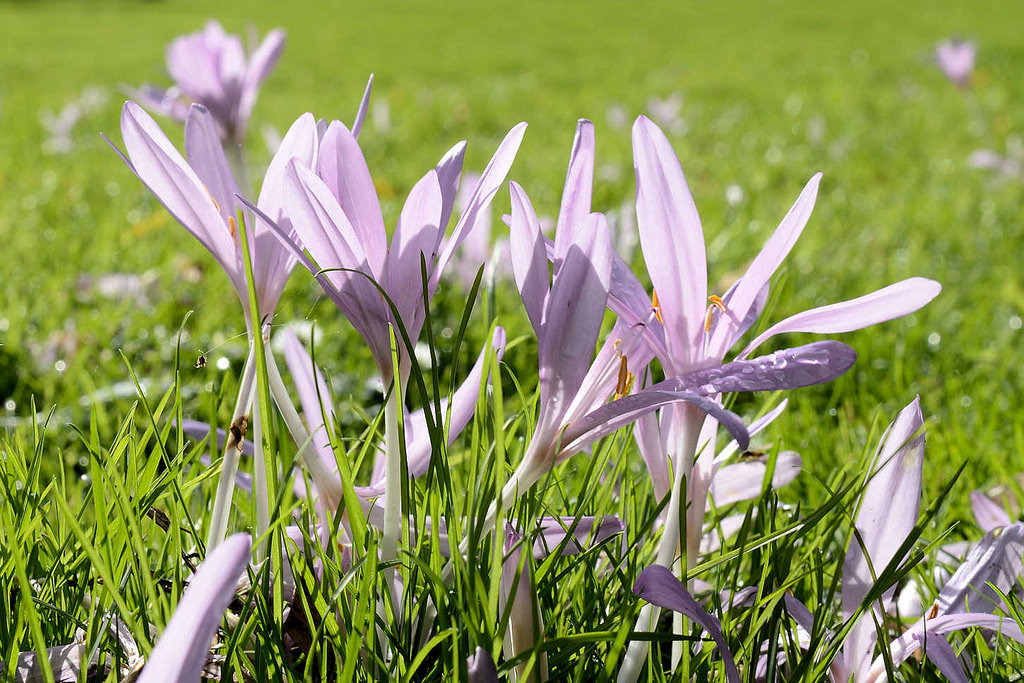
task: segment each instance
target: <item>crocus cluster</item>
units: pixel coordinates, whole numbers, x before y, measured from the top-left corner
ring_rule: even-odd
[[[507,347],[506,330],[495,323],[473,366],[437,405],[410,411],[406,398],[419,374],[415,349],[447,269],[469,289],[490,252],[492,208],[524,140],[525,122],[512,126],[481,171],[463,174],[466,142],[454,144],[414,183],[390,229],[359,137],[371,93],[368,85],[351,126],[305,113],[294,121],[269,163],[258,192],[253,195],[231,150],[242,144],[259,85],[280,55],[284,34],[274,30],[248,56],[238,39],[211,21],[202,32],[178,38],[168,50],[168,68],[177,85],[167,91],[146,88],[121,111],[122,159],[172,216],[212,254],[239,300],[250,347],[231,421],[220,433],[219,481],[215,501],[204,518],[209,552],[146,662],[135,649],[131,673],[144,681],[197,681],[208,659],[212,639],[251,562],[274,561],[264,546],[272,531],[269,479],[281,476],[263,450],[271,406],[278,411],[292,438],[303,470],[292,485],[317,508],[320,544],[333,520],[340,520],[339,540],[351,569],[360,550],[351,543],[352,528],[370,528],[380,535],[375,555],[390,596],[381,596],[377,621],[402,622],[401,550],[413,542],[401,487],[426,472],[470,424]],[[542,610],[530,588],[534,561],[584,552],[630,532],[618,517],[548,516],[530,530],[503,515],[564,462],[621,430],[630,429],[651,482],[652,503],[662,505],[651,535],[631,548],[644,569],[633,590],[648,603],[640,609],[632,634],[659,630],[659,609],[674,611],[672,665],[685,654],[687,621],[710,635],[727,680],[738,681],[743,667],[765,669],[770,642],[747,664],[734,658],[719,620],[694,598],[707,586],[691,575],[700,557],[723,546],[735,524],[724,522],[707,534],[706,510],[756,497],[764,488],[783,486],[799,474],[802,460],[797,453],[781,452],[771,461],[737,457],[785,408],[785,400],[751,423],[730,405],[731,394],[788,391],[831,381],[851,368],[857,356],[848,344],[828,339],[791,347],[775,338],[794,333],[840,335],[914,313],[940,293],[938,282],[914,277],[849,300],[794,313],[771,325],[760,324],[773,277],[809,222],[823,176],[815,173],[744,273],[723,291],[711,292],[703,227],[676,152],[658,124],[641,115],[632,126],[636,222],[644,270],[636,273],[614,247],[607,216],[594,208],[595,126],[582,119],[575,130],[553,239],[548,237],[523,184],[509,181],[507,262],[536,342],[536,400],[522,450],[480,524],[501,546],[499,612],[507,616],[501,639],[509,677],[544,681],[549,676]],[[881,570],[899,566],[918,519],[924,444],[922,416],[917,399],[890,425],[866,476],[842,573],[841,615],[849,625],[828,671],[835,681],[877,681],[920,648],[950,680],[964,680],[962,662],[945,637],[954,630],[975,625],[1024,642],[1018,626],[994,614],[1019,573],[1024,529],[982,500],[978,504],[991,529],[944,586],[933,606],[901,636],[885,644],[875,628],[895,607],[894,585],[879,587]],[[338,445],[338,413],[323,375],[287,322],[274,316],[295,263],[301,264],[367,346],[382,393],[382,428],[366,437],[373,463],[361,478]],[[649,636],[625,643],[617,680],[630,683],[658,658],[648,657]],[[973,46],[943,44],[936,57],[951,78],[965,85],[973,62]],[[256,512],[253,536],[229,529],[235,488],[249,492]],[[465,662],[471,680],[497,680],[496,652],[481,646]],[[805,633],[829,630],[795,596],[785,596],[786,612]],[[144,106],[185,122],[185,154],[178,151]],[[449,547],[447,532],[472,520],[431,519],[442,538],[442,556],[467,555],[469,538]],[[271,331],[280,327],[285,361],[294,387],[287,387],[270,344]],[[212,427],[187,420],[181,427],[201,439]],[[251,479],[238,471],[243,452],[255,455]],[[397,654],[385,643],[378,654],[384,663]],[[272,569],[292,581],[288,560]],[[304,531],[295,525],[286,535],[301,544]]]

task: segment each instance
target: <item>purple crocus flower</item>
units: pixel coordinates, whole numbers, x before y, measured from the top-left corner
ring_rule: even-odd
[[[265,225],[258,221],[248,226],[256,289],[260,310],[255,317],[249,310],[249,300],[237,223],[242,209],[239,187],[217,138],[215,120],[206,108],[194,104],[189,110],[185,125],[185,143],[188,161],[179,153],[153,119],[138,105],[129,100],[122,109],[121,126],[127,154],[123,158],[130,168],[175,218],[210,251],[227,275],[245,311],[247,329],[252,334],[258,322],[272,315],[295,260]],[[303,114],[290,128],[269,166],[256,204],[262,212],[280,222],[282,229],[292,230],[283,211],[283,179],[287,163],[293,159],[314,164],[317,156],[316,124],[311,114]]]
[[[209,654],[211,641],[228,605],[234,597],[238,580],[245,571],[250,559],[250,537],[246,534],[237,534],[227,539],[209,554],[185,591],[174,614],[149,657],[139,679],[139,683],[193,683],[198,681]]]
[[[836,660],[830,665],[830,676],[835,682],[874,683],[887,679],[885,657],[873,655],[879,640],[875,624],[884,622],[882,611],[891,609],[895,586],[889,589],[869,608],[873,615],[858,612],[875,583],[875,576],[893,563],[904,559],[896,554],[916,524],[919,507],[925,441],[919,400],[915,398],[888,428],[872,462],[855,523],[858,537],[850,542],[843,569],[842,614],[844,621],[857,617]],[[1024,552],[1024,523],[992,530],[971,552],[942,590],[928,613],[888,645],[890,659],[896,667],[921,648],[949,680],[966,681],[961,664],[944,637],[951,632],[975,626],[998,632],[1004,636],[1024,643],[1020,627],[1010,619],[992,614],[999,606],[998,591],[1006,593],[1020,574]],[[786,611],[808,632],[813,630],[814,615],[793,596],[786,595]]]
[[[965,88],[969,86],[975,63],[977,49],[974,42],[951,39],[940,42],[936,47],[934,57],[937,65],[949,79],[959,86]]]
[[[214,118],[219,136],[222,140],[238,145],[243,143],[249,118],[261,83],[271,72],[282,52],[285,38],[283,30],[271,30],[248,55],[239,36],[226,33],[218,21],[210,20],[203,30],[176,38],[167,49],[167,69],[176,85],[166,90],[147,84],[131,94],[147,106],[178,121],[185,121],[189,102],[201,104],[209,110]]]

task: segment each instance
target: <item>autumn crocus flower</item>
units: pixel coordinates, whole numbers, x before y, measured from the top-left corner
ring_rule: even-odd
[[[816,174],[742,277],[724,295],[709,295],[703,229],[679,162],[665,134],[643,115],[634,124],[632,133],[637,189],[637,222],[642,250],[654,291],[650,298],[634,275],[623,265],[616,270],[609,306],[624,320],[642,329],[641,339],[660,362],[666,376],[683,375],[721,364],[728,352],[757,320],[767,295],[770,278],[792,248],[810,218],[821,176]],[[691,565],[698,551],[706,499],[714,471],[713,454],[714,424],[703,427],[704,413],[684,404],[662,411],[659,438],[648,439],[644,454],[656,488],[664,491],[664,481],[672,471],[671,495],[657,563],[671,567],[678,555],[680,510],[687,510],[686,558]],[[912,313],[935,297],[941,288],[936,282],[922,278],[911,278],[859,298],[805,311],[772,326],[749,343],[737,357],[743,359],[769,338],[788,332],[839,333],[854,330]],[[648,644],[639,640],[632,644],[619,680],[624,683],[635,680]],[[640,620],[653,618],[652,608]],[[688,490],[681,490],[685,478]]]
[[[934,57],[937,65],[950,80],[962,87],[968,87],[974,68],[977,49],[974,42],[951,39],[940,42],[935,49]]]
[[[165,90],[148,84],[131,93],[148,107],[182,122],[186,119],[189,102],[201,104],[210,111],[216,122],[219,135],[224,141],[239,145],[243,143],[248,122],[261,83],[271,72],[283,50],[285,35],[281,29],[271,30],[248,55],[239,36],[226,33],[217,21],[211,19],[202,30],[176,38],[167,49],[167,69],[176,85]]]

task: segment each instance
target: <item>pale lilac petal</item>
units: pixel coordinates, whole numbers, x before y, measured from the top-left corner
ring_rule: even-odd
[[[664,435],[660,427],[657,411],[653,410],[639,417],[634,424],[634,437],[645,463],[652,482],[655,498],[660,501],[669,491],[672,484],[671,467]]]
[[[869,478],[862,497],[855,527],[861,540],[851,539],[843,566],[842,599],[842,616],[848,620],[861,605],[875,583],[873,576],[882,572],[896,557],[897,552],[916,524],[920,498],[924,448],[923,419],[917,397],[897,417],[887,430],[869,469]],[[850,632],[843,649],[843,660],[852,672],[867,667],[877,639],[874,619],[865,612]],[[894,585],[883,594],[882,601],[888,603],[895,589]]]
[[[284,337],[284,353],[287,365],[298,394],[305,419],[310,431],[310,437],[318,455],[324,463],[326,471],[334,474],[340,487],[340,477],[337,473],[337,463],[330,441],[329,433],[334,427],[334,412],[330,394],[325,381],[293,331],[287,327],[282,333]]]
[[[855,363],[856,355],[850,346],[834,341],[821,341],[780,351],[750,360],[740,360],[671,378],[654,385],[651,389],[673,391],[690,391],[706,395],[747,391],[773,391],[811,386],[830,381],[846,372]]]
[[[595,157],[595,137],[593,124],[585,119],[580,119],[577,125],[570,157],[555,234],[555,262],[561,262],[571,245],[577,241],[577,232],[584,228],[591,211],[592,191]]]
[[[668,568],[657,565],[653,565],[643,570],[634,585],[633,592],[645,600],[660,607],[680,613],[698,623],[715,641],[725,666],[727,679],[731,683],[739,683],[740,679],[733,656],[726,643],[718,619],[704,611],[701,607],[685,589],[683,585]]]
[[[234,597],[238,579],[245,570],[250,559],[250,537],[246,534],[235,534],[211,551],[185,590],[175,612],[149,657],[139,679],[139,683],[165,683],[172,682],[191,683],[198,681],[209,654],[212,639],[228,605]]]
[[[593,214],[580,234],[581,242],[570,247],[554,279],[545,306],[544,317],[538,342],[540,396],[542,414],[548,406],[555,408],[550,417],[563,414],[588,370],[604,314],[610,277],[612,254],[607,221],[602,214]],[[543,414],[538,420],[544,422]]]
[[[138,88],[124,88],[124,92],[147,109],[168,117],[180,123],[184,123],[190,106],[179,98],[180,93],[177,88],[165,89],[147,83]]]
[[[384,263],[382,284],[394,304],[411,339],[417,339],[424,315],[421,259],[425,261],[428,276],[435,259],[440,230],[440,220],[443,202],[437,172],[432,169],[413,187],[404,205]]]
[[[1019,523],[993,529],[976,545],[972,547],[966,558],[940,592],[935,602],[939,615],[970,612],[975,613],[991,613],[1003,602],[1000,593],[1005,594],[1016,584],[1024,563],[1024,524]]]
[[[979,526],[983,531],[988,532],[1000,527],[1011,525],[1011,520],[1004,507],[979,490],[974,490],[970,495],[973,513]]]
[[[925,278],[915,277],[888,286],[862,297],[809,310],[790,317],[774,325],[754,339],[739,356],[744,357],[770,337],[783,333],[802,332],[825,334],[843,333],[864,328],[913,313],[934,299],[942,291],[939,283]]]
[[[513,181],[509,184],[512,203],[512,223],[510,231],[510,242],[513,273],[527,314],[536,334],[540,336],[544,312],[545,302],[548,295],[550,277],[547,256],[539,221],[527,195],[519,185]]]
[[[724,541],[739,532],[747,518],[746,512],[723,517],[710,527],[706,527],[699,543],[698,552],[702,554],[710,553],[719,549]]]
[[[260,84],[271,72],[283,51],[285,38],[285,32],[279,28],[267,33],[262,42],[249,57],[248,65],[244,67],[242,90],[238,100],[235,136],[239,141],[243,138],[251,112],[257,98]]]
[[[726,312],[721,313],[708,345],[707,356],[721,360],[742,333],[740,329],[743,325],[748,314],[774,273],[792,249],[807,223],[813,209],[821,177],[819,172],[808,182],[795,203],[738,282],[729,299]]]
[[[149,115],[136,104],[129,101],[122,108],[121,127],[131,169],[174,217],[208,249],[228,275],[240,297],[246,289],[238,267],[238,256],[235,242],[228,227],[202,182]]]
[[[459,192],[460,182],[467,143],[463,141],[453,146],[442,158],[435,167],[442,196],[442,210],[439,224],[440,228],[434,248],[438,252]],[[468,231],[472,231],[476,224],[468,226]]]
[[[723,506],[757,497],[761,493],[767,468],[766,458],[753,461],[745,461],[722,467],[715,474],[712,480],[710,494],[716,506]],[[794,480],[802,468],[802,460],[796,452],[786,451],[778,454],[771,484],[772,489],[778,489]]]
[[[608,301],[608,308],[614,312],[622,322],[641,331],[641,338],[650,348],[652,353],[660,359],[663,365],[671,366],[671,358],[667,347],[664,328],[655,315],[651,299],[630,268],[617,253],[614,257]]]
[[[892,664],[898,666],[908,659],[925,644],[926,650],[931,647],[932,640],[952,632],[972,627],[977,627],[998,633],[1002,637],[1011,639],[1019,643],[1024,643],[1024,636],[1019,625],[1008,617],[985,614],[966,613],[942,616],[933,619],[918,621],[889,645]],[[886,671],[883,657],[878,657],[872,662],[868,680],[876,680]]]
[[[525,133],[527,123],[520,123],[511,129],[502,141],[483,172],[467,208],[460,218],[454,230],[442,249],[429,284],[430,293],[435,291],[442,273],[466,235],[467,231],[476,224],[478,214],[487,210],[495,194],[502,184],[510,169]]]
[[[322,139],[317,164],[317,172],[336,199],[351,224],[361,243],[372,274],[378,281],[382,280],[382,268],[388,246],[387,234],[375,188],[363,154],[354,136],[340,121],[332,121]]]
[[[374,77],[372,73],[368,80],[354,120],[351,131],[354,138],[358,139],[368,111]]]
[[[498,678],[496,666],[490,652],[483,648],[478,646],[474,654],[469,657],[467,661],[469,683],[498,683]]]
[[[73,683],[79,680],[82,667],[82,659],[85,653],[85,646],[82,642],[47,648],[47,666],[52,672],[57,683]],[[14,675],[14,683],[43,683],[46,679],[37,651],[21,652],[18,657]]]
[[[749,437],[741,419],[707,396],[687,391],[661,390],[652,387],[610,402],[568,425],[563,434],[561,442],[562,446],[556,459],[560,462],[577,453],[591,443],[633,422],[639,417],[660,407],[678,401],[689,402],[713,417],[745,448],[749,445]]]
[[[185,124],[185,146],[188,162],[220,209],[223,224],[227,225],[229,217],[238,219],[240,205],[236,197],[240,192],[227,159],[224,154],[216,122],[208,110],[201,105],[194,104],[189,109]]]
[[[636,210],[640,241],[651,282],[658,294],[663,318],[668,329],[668,346],[673,357],[685,363],[694,359],[701,349],[707,292],[707,277],[705,247],[700,220],[679,162],[669,142],[660,129],[646,117],[640,116],[634,124],[632,134],[637,190]]]
[[[943,675],[949,683],[968,683],[968,678],[961,663],[947,640],[941,636],[934,635],[930,637],[926,634],[915,634],[915,638],[924,650],[927,657]]]

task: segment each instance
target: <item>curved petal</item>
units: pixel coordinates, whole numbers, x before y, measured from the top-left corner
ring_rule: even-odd
[[[228,605],[234,597],[238,579],[247,567],[250,557],[250,537],[246,534],[235,534],[211,551],[184,592],[175,612],[149,657],[139,679],[139,683],[166,683],[170,682],[191,683],[199,679],[209,653],[211,641]]]
[[[991,498],[978,489],[970,493],[971,505],[976,521],[983,531],[988,532],[1000,527],[1008,526],[1012,521],[1004,508]]]
[[[442,208],[438,234],[433,250],[438,251],[440,246],[459,192],[460,182],[467,143],[462,141],[452,147],[442,158],[435,167],[442,196]],[[467,233],[476,227],[476,223],[468,227]]]
[[[780,351],[753,359],[735,361],[719,366],[696,371],[662,381],[651,389],[673,391],[689,391],[707,395],[748,391],[773,391],[811,386],[832,380],[849,370],[856,359],[856,353],[847,345],[833,341],[822,341]]]
[[[1012,639],[1019,643],[1024,643],[1024,636],[1019,625],[1008,617],[985,614],[966,613],[943,616],[928,620],[919,620],[888,646],[893,666],[898,666],[911,657],[922,645],[926,646],[926,655],[933,639],[940,638],[948,633],[972,627],[977,627],[996,632],[1003,637]],[[877,657],[872,663],[867,680],[875,680],[886,671],[885,663],[882,657]]]
[[[478,646],[473,654],[467,659],[468,677],[469,683],[498,683],[498,679],[497,670],[493,659],[490,653],[482,647]]]
[[[733,656],[726,643],[718,619],[704,611],[670,570],[659,565],[653,565],[643,570],[634,585],[633,592],[650,603],[682,614],[696,622],[709,634],[716,643],[726,669],[727,680],[731,683],[739,683],[740,679]]]
[[[370,74],[359,106],[353,124],[351,131],[353,136],[358,139],[362,127],[365,121],[368,111],[374,77],[374,74]]]
[[[790,317],[774,325],[753,340],[738,357],[743,358],[768,338],[782,333],[799,332],[830,334],[847,332],[864,328],[913,313],[934,299],[941,292],[941,284],[925,278],[915,277],[891,285],[859,298],[808,310]]]
[[[678,159],[663,132],[646,117],[641,116],[635,122],[632,133],[637,190],[636,210],[640,242],[651,281],[660,300],[662,316],[669,331],[667,335],[669,349],[674,358],[685,366],[696,357],[702,347],[703,324],[707,298],[707,273],[704,240],[700,220]]]
[[[720,361],[739,336],[738,332],[753,304],[772,276],[795,244],[807,223],[813,209],[822,173],[818,173],[811,178],[790,210],[739,281],[729,299],[727,312],[723,313],[712,334],[706,354]]]
[[[284,48],[285,34],[282,29],[276,29],[267,33],[262,42],[250,56],[245,71],[243,84],[238,106],[236,138],[241,139],[247,126],[249,117],[258,95],[260,84],[270,73],[276,64]]]
[[[1017,581],[1024,564],[1024,524],[1018,523],[991,531],[976,545],[972,548],[954,574],[942,589],[935,602],[939,615],[971,612],[976,613],[992,613],[1002,602],[1000,594],[1007,594]]]

